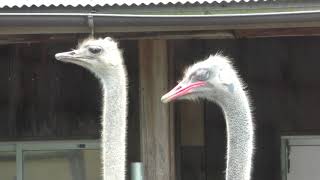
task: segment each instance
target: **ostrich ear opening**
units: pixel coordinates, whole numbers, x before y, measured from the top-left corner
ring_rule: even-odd
[[[232,74],[233,74],[232,71],[227,68],[224,68],[219,71],[219,75],[218,77],[221,84],[225,87],[226,87],[229,92],[232,93],[234,92],[234,84]]]
[[[233,80],[232,73],[233,75],[232,71],[227,68],[223,68],[219,70],[219,74],[218,78],[219,78],[221,84],[233,84]]]

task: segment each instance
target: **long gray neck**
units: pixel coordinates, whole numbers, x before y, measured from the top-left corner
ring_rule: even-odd
[[[103,180],[125,180],[125,176],[126,172],[125,170],[126,162],[126,129],[127,107],[127,85],[126,72],[124,67],[119,67],[121,68],[109,69],[104,73],[99,75],[102,84],[103,90],[103,97],[102,132],[102,151],[103,173]]]
[[[226,119],[227,131],[227,159],[226,180],[249,180],[251,175],[251,166],[253,153],[254,133],[252,118],[249,101],[247,96],[242,89],[238,89],[237,92],[234,92],[234,96],[230,96],[222,98],[219,103],[223,110]]]

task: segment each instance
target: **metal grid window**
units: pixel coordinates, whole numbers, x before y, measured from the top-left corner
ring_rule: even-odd
[[[48,141],[46,142],[12,142],[0,143],[0,169],[1,179],[8,180],[41,180],[39,179],[54,180],[58,179],[61,180],[100,180],[101,176],[100,149],[98,141]]]

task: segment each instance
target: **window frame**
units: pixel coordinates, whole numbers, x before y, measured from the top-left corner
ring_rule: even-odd
[[[289,164],[290,158],[289,160],[290,154],[290,148],[293,146],[320,146],[320,135],[306,135],[304,136],[281,136],[281,174],[282,180],[287,180],[288,169],[290,165]]]
[[[95,150],[99,150],[100,148],[100,141],[98,140],[61,140],[59,141],[32,141],[10,142],[0,142],[0,152],[15,152],[16,156],[16,180],[24,180],[23,174],[24,166],[23,152],[25,151],[50,150],[73,150],[82,149],[91,150],[89,149]]]

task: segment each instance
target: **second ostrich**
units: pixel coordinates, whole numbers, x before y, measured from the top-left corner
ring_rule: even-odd
[[[194,100],[200,98],[207,99],[216,103],[222,108],[226,120],[227,134],[227,147],[226,180],[249,180],[251,175],[251,170],[254,142],[254,130],[251,111],[248,96],[244,90],[244,86],[230,62],[228,58],[217,54],[218,55],[211,56],[207,59],[194,64],[186,70],[183,80],[173,89],[162,97],[162,102],[168,102],[177,99],[189,99]]]
[[[67,52],[59,53],[55,55],[56,59],[65,62],[69,62],[83,67],[91,71],[100,81],[102,85],[103,91],[102,127],[102,151],[103,173],[103,180],[125,180],[126,138],[126,128],[127,106],[127,75],[123,61],[122,54],[118,47],[116,42],[108,37],[103,39],[88,39],[79,44],[78,49]]]

